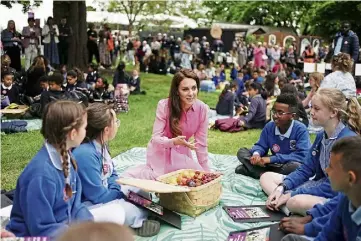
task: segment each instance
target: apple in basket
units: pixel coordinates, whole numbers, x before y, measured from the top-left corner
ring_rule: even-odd
[[[203,173],[199,171],[185,171],[181,173],[179,173],[177,177],[171,177],[171,178],[167,180],[167,183],[174,185],[178,185],[192,187],[196,187],[210,182],[214,180],[220,176],[220,174],[212,173]]]

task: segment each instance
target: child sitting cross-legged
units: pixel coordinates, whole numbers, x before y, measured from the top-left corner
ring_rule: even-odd
[[[333,145],[338,139],[348,136],[354,136],[360,133],[361,125],[361,114],[357,100],[353,98],[348,101],[341,91],[333,88],[327,88],[318,90],[312,98],[312,104],[311,113],[312,119],[315,124],[324,128],[324,131],[318,134],[303,163],[297,170],[285,176],[281,174],[273,172],[267,172],[261,175],[260,182],[262,188],[269,196],[266,203],[269,209],[277,210],[285,204],[289,211],[294,213],[298,213],[303,215],[316,204],[323,204],[329,199],[334,197],[338,194],[331,189],[326,169],[329,165],[330,151]]]
[[[361,240],[361,224],[360,220],[361,212],[361,198],[360,194],[361,182],[361,168],[360,164],[361,148],[361,137],[359,136],[341,138],[334,144],[331,151],[330,164],[326,169],[330,182],[333,191],[337,192],[341,192],[345,195],[340,196],[338,204],[332,211],[328,221],[324,226],[322,230],[313,241],[342,241]],[[306,241],[311,239],[293,234],[289,234],[282,239],[282,241]],[[280,228],[283,229],[284,225],[281,223]]]
[[[236,155],[242,164],[235,169],[236,173],[252,177],[258,179],[263,172],[272,171],[286,175],[297,169],[302,163],[306,157],[310,146],[310,140],[306,126],[302,123],[294,119],[297,111],[297,98],[290,94],[281,94],[277,99],[271,111],[274,120],[266,124],[262,131],[259,141],[250,150],[246,148],[241,148]],[[272,156],[267,155],[270,149]]]

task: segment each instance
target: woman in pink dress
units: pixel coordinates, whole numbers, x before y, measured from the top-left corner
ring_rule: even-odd
[[[265,48],[263,47],[261,42],[258,42],[257,46],[258,47],[254,48],[254,57],[255,67],[259,68],[263,66],[265,66],[265,61],[262,57],[264,54],[265,56]]]
[[[156,114],[156,118],[154,123],[152,136],[147,148],[147,161],[146,165],[141,165],[127,170],[122,176],[154,180],[159,176],[180,169],[191,169],[209,171],[208,160],[207,135],[208,131],[208,106],[199,100],[197,98],[200,83],[198,77],[192,70],[187,69],[183,69],[174,75],[170,89],[169,98],[160,100],[157,107]],[[195,161],[192,157],[191,150],[195,150],[197,158]],[[188,141],[192,137],[194,137],[195,142]]]

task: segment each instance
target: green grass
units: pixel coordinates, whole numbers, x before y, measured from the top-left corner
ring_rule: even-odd
[[[142,74],[142,88],[147,91],[147,95],[143,96],[130,96],[130,112],[127,114],[120,114],[121,125],[116,137],[110,144],[110,149],[113,157],[125,151],[134,147],[146,147],[151,136],[156,107],[159,100],[167,97],[172,77],[149,74]],[[15,188],[17,178],[27,164],[41,147],[43,143],[43,139],[39,131],[7,135],[2,135],[1,148],[1,179],[2,189],[11,189]],[[209,152],[214,153],[236,155],[237,150],[241,147],[251,147],[258,139],[260,132],[259,130],[254,130],[236,133],[225,133],[218,131],[210,130],[208,136]],[[215,107],[219,93],[208,93],[200,92],[199,98],[211,107]]]

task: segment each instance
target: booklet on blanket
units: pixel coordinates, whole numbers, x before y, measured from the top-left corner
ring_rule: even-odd
[[[160,215],[163,215],[163,207],[135,193],[130,191],[128,195],[128,200],[132,202],[140,205]]]
[[[158,204],[133,192],[130,191],[126,200],[134,204],[150,211],[158,218],[171,225],[179,229],[181,229],[181,216],[174,212],[169,210]]]
[[[226,210],[228,210],[228,213],[232,218],[237,219],[242,219],[261,218],[269,218],[270,216],[266,213],[259,207],[230,207]]]
[[[270,232],[270,228],[268,227],[269,228],[265,228],[249,231],[244,231],[232,233],[229,235],[227,241],[246,241],[250,240],[265,241],[269,241]]]
[[[226,212],[232,219],[234,222],[245,223],[263,222],[270,221],[280,221],[286,215],[282,212],[278,211],[272,211],[268,209],[265,205],[250,205],[246,206],[224,206],[223,208]]]
[[[240,231],[231,232],[228,237],[226,241],[247,241],[251,240],[264,241],[278,241],[282,239],[285,235],[282,231],[279,230],[279,225],[278,223],[266,226],[257,228],[248,229]]]

